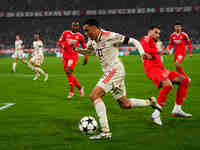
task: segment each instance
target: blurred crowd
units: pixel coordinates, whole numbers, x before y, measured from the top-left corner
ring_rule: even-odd
[[[197,13],[175,13],[171,13],[169,14],[147,14],[127,15],[99,16],[95,16],[101,23],[103,28],[113,31],[132,36],[139,39],[145,34],[146,34],[146,30],[150,24],[160,24],[162,31],[161,35],[161,39],[166,45],[168,42],[170,33],[174,32],[173,31],[173,25],[177,19],[183,23],[184,31],[190,35],[193,44],[200,44],[200,24],[198,23],[200,15]],[[83,16],[81,17],[52,17],[30,18],[2,18],[0,26],[0,48],[3,49],[14,47],[15,35],[18,34],[21,36],[25,44],[25,47],[29,48],[32,46],[33,36],[34,32],[39,32],[44,43],[46,48],[56,47],[56,42],[64,30],[71,30],[71,22],[75,20],[79,20],[81,22],[87,18],[89,18],[92,16]],[[25,11],[48,10],[55,10],[70,9],[68,10],[77,9],[81,10],[90,9],[101,9],[126,8],[149,7],[160,7],[175,6],[200,5],[200,0],[158,0],[153,3],[148,0],[121,1],[118,3],[114,0],[107,1],[81,0],[24,0],[0,0],[0,11]]]

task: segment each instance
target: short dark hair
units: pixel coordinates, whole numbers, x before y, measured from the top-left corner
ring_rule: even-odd
[[[152,30],[156,28],[159,29],[160,29],[160,26],[158,25],[151,25],[148,29],[148,30]]]
[[[99,27],[99,22],[95,19],[90,19],[86,20],[83,24],[83,25],[87,25],[86,24],[90,26],[94,26]]]
[[[174,25],[174,26],[177,25],[181,25],[182,27],[182,23],[180,21],[176,21]]]

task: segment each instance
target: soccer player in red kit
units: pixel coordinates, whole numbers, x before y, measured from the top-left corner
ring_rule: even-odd
[[[171,50],[173,46],[174,48],[174,63],[176,67],[176,70],[183,75],[187,76],[186,75],[184,71],[181,66],[181,64],[183,61],[186,54],[186,43],[188,44],[189,54],[190,57],[192,57],[192,47],[191,42],[188,35],[184,32],[182,32],[182,24],[178,22],[174,25],[174,28],[175,32],[171,34],[170,39],[169,45],[168,46],[168,50]]]
[[[192,117],[192,115],[184,112],[181,107],[185,98],[187,94],[187,90],[189,86],[189,81],[188,77],[183,75],[178,72],[176,72],[165,69],[161,61],[161,55],[167,54],[170,52],[167,50],[159,51],[156,45],[156,41],[159,39],[160,35],[160,28],[157,26],[151,26],[148,31],[148,35],[143,37],[141,40],[141,44],[143,47],[145,52],[151,55],[152,57],[151,59],[147,59],[143,58],[144,67],[145,73],[148,79],[152,80],[154,84],[155,84],[157,88],[161,88],[157,98],[157,103],[162,107],[163,107],[165,103],[169,93],[171,90],[173,86],[173,84],[178,84],[178,88],[176,96],[176,103],[173,110],[172,111],[172,115],[178,117],[182,117],[187,118]],[[162,125],[162,122],[160,118],[160,111],[156,109],[152,114],[152,116],[153,122],[159,125]]]
[[[84,90],[83,86],[80,85],[78,81],[72,73],[73,72],[78,60],[78,53],[75,51],[73,49],[68,43],[67,41],[70,40],[75,40],[76,42],[75,46],[79,47],[80,43],[84,49],[85,48],[87,47],[82,34],[78,32],[79,28],[79,22],[72,22],[72,29],[71,31],[69,30],[63,32],[61,37],[57,43],[57,44],[63,52],[63,59],[64,71],[65,71],[68,78],[68,82],[70,86],[70,92],[69,90],[68,98],[71,99],[74,94],[74,85],[77,87],[80,93],[80,96],[84,96]],[[85,56],[85,58],[83,64],[83,65],[87,64],[88,60],[88,56]]]

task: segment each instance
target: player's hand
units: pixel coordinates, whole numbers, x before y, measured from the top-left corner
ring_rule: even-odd
[[[84,59],[83,64],[84,65],[86,65],[88,63],[88,59]]]
[[[144,53],[143,56],[144,59],[152,59],[152,56],[150,54],[146,53]]]

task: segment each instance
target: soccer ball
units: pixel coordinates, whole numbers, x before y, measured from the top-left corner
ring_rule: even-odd
[[[83,117],[80,121],[79,124],[79,128],[81,132],[88,134],[92,134],[95,133],[96,129],[97,131],[98,126],[97,122],[94,117],[89,116],[85,116],[87,117]]]

